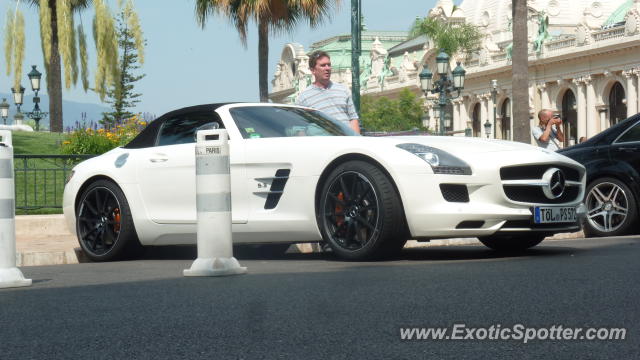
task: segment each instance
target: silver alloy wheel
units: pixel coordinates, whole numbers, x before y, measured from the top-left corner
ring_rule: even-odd
[[[588,194],[585,201],[587,208],[587,220],[592,227],[597,230],[604,233],[617,231],[624,224],[627,217],[629,203],[626,192],[619,186],[610,182],[603,182],[594,186]]]

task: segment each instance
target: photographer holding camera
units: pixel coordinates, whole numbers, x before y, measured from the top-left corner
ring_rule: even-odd
[[[555,113],[551,110],[547,109],[543,109],[538,114],[539,122],[538,126],[532,129],[532,134],[539,146],[549,150],[555,151],[561,148],[560,143],[565,141],[562,129],[562,120],[559,114]]]

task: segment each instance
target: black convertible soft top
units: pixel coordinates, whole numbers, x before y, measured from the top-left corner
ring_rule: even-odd
[[[235,103],[230,102],[228,103],[218,103],[199,105],[186,107],[166,113],[150,123],[145,129],[126,145],[122,148],[132,149],[150,147],[155,145],[155,143],[159,129],[164,121],[186,113],[214,113],[216,109],[222,106]]]

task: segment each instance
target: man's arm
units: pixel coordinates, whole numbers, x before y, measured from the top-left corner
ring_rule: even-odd
[[[350,125],[353,130],[357,133],[360,134],[360,132],[359,119],[355,118],[357,119],[351,119],[350,121]]]
[[[347,93],[347,114],[350,120],[350,125],[353,130],[360,135],[359,117],[356,111],[352,98],[348,92]]]
[[[553,125],[551,119],[547,124],[544,131],[540,137],[539,138],[540,141],[544,142],[548,142],[550,139],[552,131],[552,127]]]
[[[565,139],[564,134],[562,130],[562,122],[560,121],[558,121],[556,125],[556,134],[558,141],[563,142],[564,144]]]

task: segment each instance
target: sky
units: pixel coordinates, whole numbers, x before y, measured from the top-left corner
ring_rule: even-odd
[[[210,17],[204,29],[197,25],[194,14],[195,0],[136,0],[135,4],[147,42],[144,65],[139,71],[147,76],[136,83],[136,91],[143,95],[133,112],[147,112],[159,116],[166,112],[187,106],[207,103],[233,101],[258,101],[258,79],[257,28],[254,23],[249,26],[247,48],[243,47],[236,30],[226,18],[216,16]],[[424,17],[437,0],[362,0],[362,10],[367,30],[388,31],[407,31],[417,16]],[[341,5],[324,24],[312,29],[306,24],[302,23],[290,33],[270,36],[269,47],[269,83],[272,78],[284,45],[290,42],[300,43],[306,50],[314,42],[333,36],[350,32],[350,0],[342,0]],[[31,65],[37,65],[42,72],[43,64],[37,12],[23,1],[18,5],[25,17],[26,37],[23,86],[27,88],[26,95],[32,95],[26,75],[31,69]],[[76,24],[83,23],[88,37],[90,80],[92,84],[95,70],[95,46],[88,25],[92,22],[93,10],[89,9],[75,17]],[[63,91],[63,99],[71,101],[100,104],[100,98],[93,92],[84,93],[80,82],[77,87]],[[7,12],[14,11],[18,2],[14,0],[0,0],[0,26],[3,45]],[[0,58],[0,92],[9,93],[13,82],[12,78],[6,76],[6,66],[3,54]],[[116,11],[118,3],[114,0],[108,0],[112,11]]]

